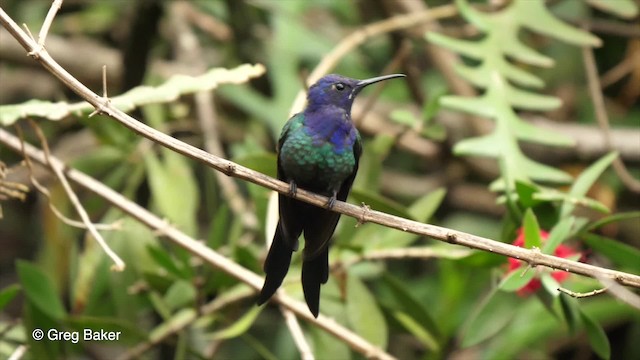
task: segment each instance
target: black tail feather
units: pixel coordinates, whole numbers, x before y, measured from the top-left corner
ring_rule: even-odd
[[[327,282],[329,273],[328,260],[328,246],[319,255],[312,259],[303,261],[302,274],[302,285],[305,299],[309,309],[316,319],[319,313],[320,289],[321,285]]]
[[[264,269],[266,276],[263,287],[257,300],[257,304],[260,305],[269,300],[275,292],[281,285],[288,271],[290,264],[293,250],[291,248],[288,244],[281,229],[280,225],[278,225],[273,241],[264,264]]]

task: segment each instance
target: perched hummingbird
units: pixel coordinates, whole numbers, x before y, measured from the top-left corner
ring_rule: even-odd
[[[362,149],[360,136],[351,119],[351,108],[357,94],[366,86],[381,81],[406,76],[401,73],[359,80],[330,73],[309,88],[306,108],[289,119],[283,128],[278,142],[277,171],[278,178],[290,184],[290,195],[295,195],[297,187],[330,197],[325,209],[279,194],[279,222],[264,267],[266,279],[258,299],[258,306],[267,301],[280,286],[289,269],[292,253],[298,249],[298,238],[304,232],[305,246],[303,254],[302,283],[305,300],[314,317],[318,317],[319,307],[320,286],[327,282],[329,273],[328,254],[330,239],[341,215],[331,210],[336,200],[345,201],[355,178]]]

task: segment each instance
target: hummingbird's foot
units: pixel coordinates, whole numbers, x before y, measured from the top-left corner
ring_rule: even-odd
[[[297,192],[297,185],[293,180],[289,182],[289,196],[294,197],[296,196]]]
[[[334,191],[332,196],[329,199],[326,205],[327,208],[331,210],[335,204],[337,197],[337,192]]]

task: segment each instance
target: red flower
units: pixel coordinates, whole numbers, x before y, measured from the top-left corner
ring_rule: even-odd
[[[517,294],[523,297],[529,296],[537,291],[541,287],[541,283],[540,279],[536,277],[531,280],[531,281],[521,288],[517,290]],[[554,255],[563,258],[567,258],[579,254],[576,250],[569,246],[561,244],[554,250]],[[554,271],[550,274],[558,283],[562,283],[569,277],[569,273],[564,271]],[[514,246],[524,247],[525,240],[524,237],[523,229],[519,228],[517,231],[518,236],[513,243]],[[514,271],[520,267],[522,263],[522,261],[512,258],[508,258],[509,266],[509,272]],[[540,231],[541,238],[543,243],[548,239],[549,235],[545,230]]]

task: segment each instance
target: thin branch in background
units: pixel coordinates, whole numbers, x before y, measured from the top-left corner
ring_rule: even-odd
[[[39,182],[35,176],[33,165],[28,155],[25,153],[23,148],[22,154],[24,161],[29,171],[29,178],[32,184],[46,199],[50,209],[58,219],[69,226],[87,230],[87,226],[83,222],[74,220],[69,218],[60,211],[51,200],[51,195],[48,189]],[[110,224],[95,223],[94,225],[97,229],[106,231],[113,230],[121,230],[121,221],[118,220]],[[20,141],[24,143],[24,138],[22,130],[19,126],[15,126]]]
[[[606,109],[599,79],[593,51],[590,47],[586,46],[582,48],[582,55],[587,76],[589,92],[594,106],[596,118],[601,129],[604,140],[607,148],[612,149],[612,145],[608,115]],[[640,193],[640,182],[629,173],[623,161],[617,156],[613,163],[613,168],[625,186],[634,193]]]
[[[314,83],[334,68],[343,57],[372,37],[391,32],[412,27],[422,23],[453,16],[457,13],[457,9],[455,5],[451,4],[437,7],[423,11],[394,16],[362,27],[344,38],[326,55],[321,60],[311,73],[307,79],[308,83]],[[297,113],[303,108],[306,96],[305,91],[301,91],[297,94],[290,111],[290,115]]]
[[[231,40],[233,36],[233,34],[229,26],[206,12],[196,8],[194,3],[189,2],[185,2],[180,6],[184,6],[184,15],[188,21],[196,26],[202,31],[207,33],[217,40],[224,42]]]
[[[57,13],[62,6],[63,0],[54,0],[47,14],[39,33],[38,44],[41,48],[44,48],[47,35],[55,17]]]
[[[107,80],[107,66],[103,64],[102,69],[102,80],[103,94],[102,98],[104,99],[105,103],[109,103],[111,101],[109,100],[107,87],[108,89]],[[102,113],[102,108],[98,107],[92,112],[88,115],[88,119],[100,113]]]
[[[18,360],[22,358],[28,349],[28,346],[26,345],[19,345],[13,352],[9,357],[8,360]]]
[[[401,259],[420,259],[424,260],[432,258],[439,258],[444,257],[449,259],[452,258],[461,258],[470,255],[472,251],[468,249],[460,248],[452,248],[446,250],[446,256],[443,256],[443,252],[442,249],[436,249],[432,247],[409,247],[405,248],[389,249],[376,250],[368,252],[341,262],[337,262],[333,264],[334,267],[349,268],[355,264],[363,261]]]
[[[576,298],[581,298],[590,297],[605,293],[607,290],[607,288],[603,288],[594,290],[589,292],[582,293],[578,292],[574,292],[570,290],[566,289],[562,287],[558,287],[557,290],[570,296]]]
[[[182,62],[187,63],[197,71],[202,72],[206,70],[203,53],[198,37],[193,33],[187,21],[189,14],[193,10],[190,4],[183,2],[172,3],[172,24],[176,30],[177,35],[173,45],[179,58],[184,58]],[[214,107],[214,92],[197,92],[194,96],[196,115],[201,129],[205,151],[220,157],[225,157],[224,149],[221,143],[218,118]],[[248,202],[243,196],[236,182],[225,174],[215,171],[214,175],[231,211],[241,220],[245,228],[256,231],[259,222],[253,210]]]
[[[5,179],[9,171],[6,166],[4,162],[0,161],[0,201],[7,200],[11,198],[17,199],[23,202],[26,198],[26,194],[29,190],[28,186],[21,183],[15,182],[6,181]],[[0,204],[0,219],[3,219],[3,214],[2,207]]]
[[[637,294],[620,285],[611,279],[604,277],[598,275],[596,278],[606,288],[608,293],[625,303],[639,310],[640,310],[640,296]]]
[[[412,46],[410,41],[407,40],[402,42],[400,47],[394,56],[385,67],[381,73],[382,74],[389,74],[395,72],[411,53]],[[370,111],[387,84],[386,82],[379,84],[368,98],[364,106],[365,110],[359,113],[358,116],[353,119],[354,124],[359,127],[361,123],[369,111]]]
[[[210,153],[221,157],[225,156],[219,135],[217,118],[212,100],[213,94],[211,93],[200,92],[195,95],[196,111],[202,131],[202,135],[204,139],[205,149]],[[240,218],[246,229],[256,230],[258,227],[258,219],[246,200],[242,195],[238,186],[233,179],[218,171],[213,172],[231,211]]]
[[[86,227],[89,232],[102,248],[107,255],[115,264],[110,268],[114,271],[123,271],[125,268],[125,264],[121,258],[109,247],[104,239],[97,230],[95,226],[91,221],[86,211],[80,202],[78,197],[71,187],[64,174],[61,168],[57,167],[51,162],[48,144],[46,139],[39,126],[33,121],[29,119],[30,124],[34,130],[42,145],[46,162],[58,179],[66,192],[69,199],[75,208]]]
[[[292,312],[285,307],[280,305],[280,310],[285,320],[285,322],[293,338],[295,344],[298,349],[300,356],[302,360],[315,360],[313,353],[306,339],[298,321],[293,312]]]
[[[617,64],[610,69],[600,77],[600,84],[603,89],[608,87],[614,84],[632,72],[636,66],[640,63],[640,46],[632,46],[630,45],[628,50],[630,53],[622,59],[622,61]],[[635,40],[636,42],[640,42],[640,40]]]
[[[108,98],[107,83],[107,66],[103,64],[102,71],[103,90],[103,96],[104,98]]]
[[[149,333],[155,334],[146,341],[137,344],[118,356],[116,360],[127,360],[138,359],[147,351],[171,337],[182,331],[199,319],[221,310],[228,305],[244,300],[253,296],[253,292],[248,288],[244,291],[240,291],[221,294],[213,300],[199,308],[198,311],[194,311],[185,316],[181,315],[178,321],[169,321],[173,325],[169,326],[162,324],[158,325],[155,329],[163,329],[159,331],[153,330]]]

